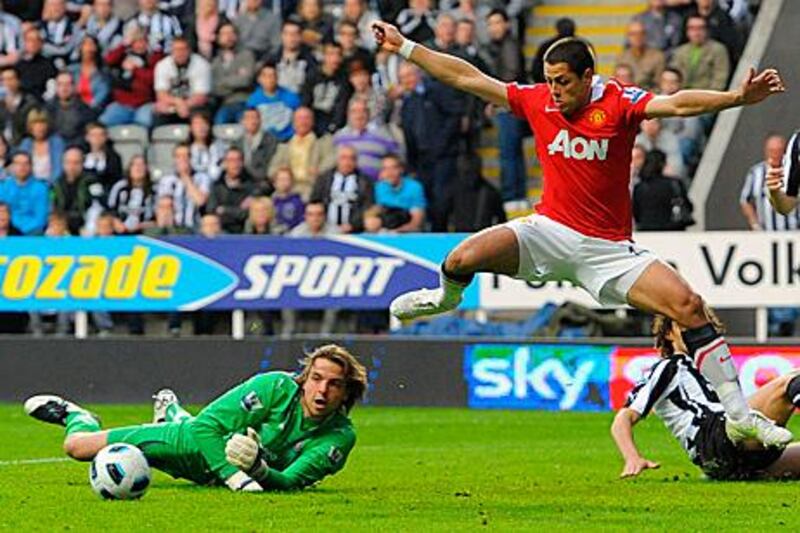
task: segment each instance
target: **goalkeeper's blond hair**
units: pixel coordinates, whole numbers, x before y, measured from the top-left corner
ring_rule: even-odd
[[[321,358],[329,360],[343,368],[346,388],[346,396],[342,404],[345,412],[349,412],[357,401],[362,399],[367,389],[368,383],[366,368],[345,348],[335,344],[329,344],[318,347],[304,357],[300,362],[302,368],[301,372],[296,378],[296,382],[302,386],[308,378],[314,362]]]

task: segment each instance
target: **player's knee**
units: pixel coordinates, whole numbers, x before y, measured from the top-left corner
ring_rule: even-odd
[[[469,243],[464,243],[450,252],[446,258],[445,265],[446,271],[453,274],[462,275],[468,275],[476,272],[477,259],[478,253],[473,244]]]
[[[693,291],[688,291],[675,301],[673,308],[675,318],[679,323],[690,326],[699,320],[705,321],[703,298]]]

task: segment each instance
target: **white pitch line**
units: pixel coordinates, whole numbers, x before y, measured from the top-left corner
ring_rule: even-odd
[[[16,460],[0,461],[0,466],[14,466],[21,465],[40,464],[55,463],[71,461],[71,459],[66,457],[51,457],[47,458],[27,459]]]

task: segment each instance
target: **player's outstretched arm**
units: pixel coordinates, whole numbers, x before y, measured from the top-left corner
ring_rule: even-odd
[[[785,92],[785,87],[779,73],[776,69],[767,69],[757,74],[754,68],[750,68],[747,75],[738,88],[734,90],[724,91],[702,90],[683,90],[668,96],[657,96],[649,101],[645,108],[646,118],[653,118],[679,116],[693,116],[708,113],[715,113],[732,107],[755,104],[774,94]]]
[[[784,215],[788,214],[798,206],[798,197],[787,195],[784,189],[784,171],[782,167],[769,167],[766,172],[765,183],[769,196],[770,202],[775,210]]]
[[[646,469],[656,469],[661,466],[657,463],[646,459],[642,457],[635,444],[633,437],[633,427],[641,418],[639,414],[632,409],[627,408],[623,408],[616,415],[611,428],[611,433],[619,450],[622,455],[625,462],[623,469],[620,475],[623,478],[636,476]]]
[[[394,53],[398,53],[444,83],[460,90],[470,93],[496,105],[508,107],[508,103],[505,83],[487,75],[469,63],[454,56],[434,51],[422,45],[405,38],[396,27],[386,22],[379,21],[372,24],[376,41],[382,49]]]

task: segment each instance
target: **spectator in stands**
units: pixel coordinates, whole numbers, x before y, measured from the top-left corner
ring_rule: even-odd
[[[378,178],[380,170],[380,160],[383,155],[398,152],[399,146],[386,127],[370,122],[369,110],[366,102],[362,100],[355,100],[349,104],[347,125],[334,135],[333,142],[335,147],[350,146],[356,151],[358,158],[358,169],[374,181]]]
[[[647,39],[647,44],[650,48],[659,49],[665,52],[676,47],[680,44],[682,37],[683,20],[681,16],[676,12],[667,9],[667,0],[649,0],[649,8],[643,12],[636,15],[633,19],[634,21],[641,22],[644,26]]]
[[[302,26],[296,19],[288,19],[283,22],[281,32],[281,46],[267,61],[275,66],[277,73],[277,84],[294,93],[299,94],[309,74],[316,66],[316,62],[311,52],[303,42]]]
[[[633,71],[633,83],[648,90],[656,89],[661,73],[665,67],[665,57],[663,52],[657,48],[648,47],[645,26],[642,22],[634,20],[628,24],[627,33],[628,47],[617,57],[617,64],[622,63],[630,65]]]
[[[436,22],[434,28],[434,38],[425,44],[433,50],[453,55],[457,52],[455,40],[456,21],[449,13],[440,13],[436,18]]]
[[[95,114],[93,110],[80,99],[76,93],[72,73],[65,71],[61,71],[56,78],[55,98],[48,103],[45,108],[51,122],[54,126],[54,132],[62,138],[66,145],[79,143],[83,138],[87,124],[94,120]]]
[[[45,182],[34,177],[31,172],[32,168],[30,155],[18,150],[12,157],[11,175],[0,182],[0,201],[8,205],[10,210],[12,223],[24,236],[41,235],[47,223],[47,217],[49,208],[48,187]]]
[[[275,215],[272,230],[274,234],[283,235],[293,229],[303,221],[304,211],[304,204],[300,195],[294,191],[294,179],[290,167],[280,167],[276,171],[272,178],[275,189],[271,197],[273,203]]]
[[[357,27],[354,23],[345,20],[339,23],[337,34],[337,42],[342,48],[344,71],[349,72],[358,66],[373,73],[375,69],[375,63],[373,57],[373,52],[359,45],[358,42],[359,31]],[[352,2],[356,1],[360,2],[361,0],[348,0]]]
[[[0,180],[5,179],[8,175],[8,169],[7,167],[10,161],[10,147],[4,136],[0,135]]]
[[[52,60],[42,54],[43,40],[39,30],[34,27],[30,27],[23,32],[23,53],[16,67],[20,77],[22,91],[33,96],[39,100],[43,99],[48,88],[48,82],[54,78],[58,72]]]
[[[5,93],[0,103],[0,128],[2,128],[2,135],[11,145],[15,146],[19,144],[27,132],[27,116],[30,110],[37,106],[37,99],[34,95],[21,91],[20,77],[17,67],[9,67],[4,69],[0,75]]]
[[[662,130],[669,131],[677,136],[684,162],[690,167],[694,167],[699,158],[700,148],[704,141],[704,128],[700,117],[669,117],[661,119]],[[668,66],[661,74],[659,85],[659,94],[666,95],[671,95],[682,89],[683,78],[680,70]]]
[[[215,124],[232,123],[239,122],[246,106],[246,102],[253,86],[255,67],[255,59],[252,52],[245,48],[237,50],[238,38],[236,26],[228,21],[220,25],[217,35],[217,52],[211,64],[212,86],[212,93],[219,106],[214,119]]]
[[[191,114],[189,124],[189,142],[191,149],[191,164],[194,171],[207,174],[212,180],[216,180],[221,172],[220,164],[227,148],[226,142],[214,138],[211,121],[208,115],[201,111],[196,111]]]
[[[166,196],[171,198],[173,210],[175,226],[196,229],[199,225],[200,218],[208,200],[214,181],[205,173],[193,168],[191,162],[191,149],[188,143],[180,143],[173,148],[174,173],[162,177],[157,184],[157,197],[161,198]]]
[[[376,48],[372,27],[372,23],[380,19],[377,14],[370,10],[365,0],[343,0],[339,31],[340,38],[343,23],[348,23],[353,25],[357,31],[357,37],[355,42],[357,46],[373,52]]]
[[[91,13],[86,23],[84,35],[94,38],[98,45],[101,55],[115,47],[122,42],[123,26],[122,20],[113,13],[113,0],[93,0],[91,7]]]
[[[243,151],[245,168],[254,179],[258,183],[267,179],[269,166],[278,148],[278,139],[270,133],[263,130],[261,123],[261,116],[257,109],[246,109],[242,115],[241,123],[243,130],[242,138],[235,144]]]
[[[717,41],[708,38],[707,23],[703,17],[695,15],[686,19],[686,32],[689,42],[678,47],[673,53],[671,65],[682,72],[684,81],[684,87],[688,89],[705,89],[722,90],[726,88],[730,70],[730,64],[727,51],[724,46]]]
[[[617,63],[614,68],[613,77],[614,78],[619,81],[626,84],[634,84],[634,71],[632,66],[626,63]]]
[[[787,231],[796,232],[800,227],[800,212],[797,208],[784,215],[776,211],[771,203],[765,181],[767,169],[771,167],[781,167],[787,140],[782,135],[771,133],[766,137],[763,147],[763,160],[753,165],[746,175],[740,195],[740,207],[743,215],[751,231]],[[769,333],[773,336],[793,336],[795,332],[795,324],[800,315],[800,308],[794,307],[768,308]]]
[[[396,19],[396,24],[402,34],[407,38],[416,42],[427,42],[434,38],[435,17],[435,13],[431,5],[431,0],[409,0],[407,8],[400,11]]]
[[[532,61],[531,70],[531,78],[534,83],[545,83],[544,72],[544,55],[551,45],[562,38],[575,36],[576,26],[574,21],[569,18],[561,18],[557,20],[555,25],[556,35],[544,41],[540,44]]]
[[[153,121],[153,104],[155,100],[154,75],[156,65],[164,57],[161,51],[150,51],[144,32],[136,25],[126,29],[123,42],[106,53],[105,60],[111,71],[112,91],[112,101],[101,115],[99,121],[108,127],[134,123],[149,129]]]
[[[326,206],[327,218],[329,223],[337,227],[341,233],[354,233],[362,230],[363,211],[374,203],[374,189],[373,180],[361,172],[357,164],[358,156],[356,148],[348,145],[342,145],[337,148],[337,163],[334,169],[318,177],[310,197],[310,202],[321,202]]]
[[[455,42],[457,49],[457,55],[464,58],[483,72],[490,72],[489,64],[490,60],[485,54],[485,45],[478,46],[479,42],[476,38],[476,25],[471,19],[462,19],[457,21],[455,36]],[[487,45],[488,43],[488,31],[485,24],[481,24],[487,34]]]
[[[217,4],[217,0],[195,0],[195,8],[193,13],[187,22],[186,35],[191,48],[208,61],[212,60],[218,28],[226,21],[225,17],[218,12]]]
[[[67,16],[66,0],[45,0],[42,15],[41,30],[44,40],[42,54],[51,60],[57,69],[62,69],[67,66],[78,45],[81,33],[81,28]]]
[[[220,217],[222,227],[226,233],[238,234],[242,232],[252,197],[256,191],[252,179],[244,168],[244,159],[242,151],[232,146],[226,153],[223,164],[223,172],[221,177],[213,186],[207,203],[206,212],[215,214]],[[271,191],[257,191],[267,193]]]
[[[108,133],[104,125],[98,122],[92,122],[86,126],[84,169],[86,173],[96,177],[98,182],[108,191],[122,176],[122,160],[108,137]]]
[[[154,225],[154,216],[155,197],[150,176],[145,157],[138,155],[131,158],[125,178],[117,182],[110,190],[108,200],[108,208],[115,213],[115,232],[119,234],[132,233],[140,233],[145,229]]]
[[[397,155],[390,154],[382,158],[382,168],[379,181],[375,184],[375,203],[383,208],[382,213],[383,225],[388,229],[400,233],[422,231],[427,203],[425,199],[423,187],[418,181],[404,174],[403,163]]]
[[[297,11],[299,16],[298,21],[302,27],[302,40],[305,45],[315,51],[324,42],[331,42],[333,39],[333,28],[334,22],[332,17],[323,11],[322,0],[299,0]]]
[[[187,40],[182,37],[176,37],[173,41],[171,54],[158,62],[155,68],[154,81],[154,86],[156,93],[156,102],[154,108],[154,126],[186,121],[194,110],[202,110],[208,105],[211,88],[211,72],[209,63],[200,55],[192,52]]]
[[[278,138],[283,143],[294,135],[292,119],[292,114],[300,105],[300,99],[298,94],[278,84],[278,73],[275,65],[270,62],[261,67],[258,78],[259,85],[250,95],[246,103],[247,107],[258,109],[261,116],[262,129]]]
[[[474,0],[461,0],[457,3],[457,7],[448,12],[459,25],[462,22],[468,22],[474,30],[475,43],[480,47],[488,46],[490,41],[490,37],[487,26],[484,22],[488,19],[492,8],[490,5]]]
[[[327,135],[318,138],[313,131],[314,121],[314,114],[309,108],[301,107],[295,111],[293,122],[295,134],[287,142],[279,145],[275,155],[270,164],[269,173],[274,174],[279,167],[285,166],[290,168],[295,179],[295,187],[297,191],[303,198],[307,199],[316,180],[319,175],[333,168],[335,164],[335,154],[331,136]]]
[[[681,215],[681,210],[686,209],[691,214],[692,207],[685,188],[681,180],[664,176],[663,172],[667,157],[660,150],[654,149],[647,153],[640,174],[640,180],[634,189],[632,202],[634,219],[637,231],[683,231],[689,224]]]
[[[721,8],[717,0],[696,0],[696,5],[690,10],[690,14],[699,16],[705,19],[707,25],[708,33],[710,38],[721,43],[726,48],[731,65],[735,66],[738,62],[744,47],[744,40],[740,32],[732,18],[725,10]]]
[[[78,49],[79,55],[77,62],[69,65],[68,69],[73,77],[73,84],[81,101],[92,109],[93,113],[102,112],[111,95],[111,82],[102,66],[102,59],[97,41],[92,36],[84,36],[80,42]]]
[[[307,78],[301,94],[302,105],[311,108],[314,112],[315,132],[318,136],[327,133],[334,133],[345,126],[347,117],[347,107],[352,89],[342,68],[343,59],[341,45],[332,42],[323,45],[323,60],[320,68],[311,72]]]
[[[346,108],[355,100],[361,100],[366,102],[370,117],[370,120],[379,126],[383,126],[387,125],[388,114],[390,107],[386,93],[382,90],[378,90],[372,86],[372,75],[364,68],[354,63],[350,66],[354,67],[349,74],[349,83],[352,89]]]
[[[70,234],[79,235],[85,222],[85,214],[88,210],[93,200],[90,187],[96,178],[85,173],[83,168],[84,156],[81,149],[73,146],[65,150],[63,157],[63,171],[60,177],[53,185],[53,208],[65,215]]]
[[[499,134],[499,139],[501,174],[501,195],[504,202],[515,202],[524,201],[527,196],[527,173],[522,148],[523,139],[528,129],[526,121],[517,117],[507,109],[497,109],[495,119]],[[505,82],[525,82],[525,71],[520,46],[511,33],[508,16],[503,9],[493,9],[487,19],[490,41],[485,51],[490,60],[490,66],[495,77]]]
[[[653,118],[642,122],[641,127],[641,131],[637,136],[635,142],[643,147],[647,152],[657,149],[664,153],[666,158],[666,164],[663,171],[667,176],[678,178],[686,178],[685,166],[681,152],[679,140],[672,132],[662,129],[660,118]]]
[[[0,10],[0,68],[10,67],[16,65],[20,57],[20,47],[22,30],[21,21],[15,16],[9,13]]]
[[[155,222],[153,226],[144,229],[143,234],[147,236],[156,237],[162,236],[191,234],[192,230],[178,222],[180,215],[176,212],[175,199],[171,196],[167,194],[157,196],[155,207]],[[173,330],[173,316],[179,313],[170,313],[169,318],[170,322],[169,329]],[[199,216],[197,222],[197,227],[199,227]]]
[[[250,235],[271,235],[271,226],[274,216],[274,208],[271,199],[265,196],[259,196],[253,198],[249,206],[248,213],[248,217],[245,223],[243,233]]]
[[[225,232],[222,224],[221,217],[213,213],[204,214],[201,221],[199,234],[206,238],[214,238],[221,235]]]
[[[8,237],[21,235],[21,233],[12,223],[12,221],[9,204],[4,201],[0,201],[0,238],[4,238]],[[2,181],[0,181],[0,190],[2,190]]]
[[[239,32],[239,39],[241,47],[251,51],[256,58],[268,57],[275,53],[280,46],[281,18],[263,6],[262,0],[244,0],[245,10],[233,20]]]
[[[138,0],[139,10],[126,22],[124,32],[135,26],[143,30],[148,43],[148,47],[151,51],[158,52],[170,53],[175,37],[183,35],[181,23],[174,15],[160,9],[158,5],[158,0]]]
[[[630,183],[631,192],[640,179],[640,174],[647,152],[643,146],[638,144],[635,144],[632,149]]]
[[[364,211],[363,216],[362,225],[364,233],[375,234],[386,234],[391,232],[384,224],[385,214],[386,216],[385,209],[380,205],[372,205]]]
[[[27,153],[31,156],[33,173],[38,178],[43,180],[50,185],[61,175],[61,163],[65,145],[64,141],[57,133],[51,133],[50,119],[46,111],[38,109],[32,109],[28,115],[27,124],[29,136],[20,143],[19,150]]]
[[[29,325],[32,336],[40,337],[44,334],[45,318],[48,322],[55,320],[55,328],[54,332],[56,336],[66,336],[69,332],[74,315],[73,313],[65,312],[29,312]],[[48,216],[47,226],[44,233],[45,237],[65,237],[70,235],[66,214],[60,211],[53,211]]]

